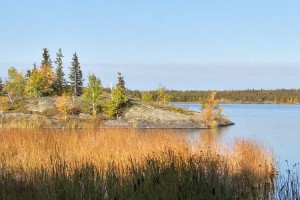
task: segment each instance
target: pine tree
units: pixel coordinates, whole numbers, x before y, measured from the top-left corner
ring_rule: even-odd
[[[61,95],[64,91],[66,88],[66,81],[64,77],[65,75],[63,71],[63,65],[62,58],[65,56],[63,56],[61,48],[60,48],[57,53],[57,57],[55,63],[57,65],[56,72],[56,79],[53,84],[53,88],[56,94]]]
[[[33,65],[33,70],[38,68],[37,67],[36,62],[35,61]]]
[[[111,100],[107,102],[106,103],[104,106],[104,112],[110,117],[117,117],[121,115],[122,115],[123,110],[127,105],[129,102],[129,98],[126,94],[125,83],[123,76],[122,77],[121,73],[118,73],[118,84],[112,89],[111,94]]]
[[[41,69],[40,71],[43,77],[42,82],[42,91],[43,95],[49,95],[53,90],[53,83],[56,78],[55,74],[52,68],[52,62],[50,58],[49,52],[47,48],[44,48],[43,51],[43,59],[41,65]]]
[[[52,67],[52,62],[50,58],[49,50],[47,48],[43,48],[43,59],[41,65],[41,66],[46,65],[50,65],[48,66]]]
[[[0,78],[0,95],[2,95],[3,88],[3,84],[1,76]]]
[[[83,77],[82,72],[80,68],[80,64],[78,60],[78,57],[76,53],[74,53],[73,56],[71,64],[69,77],[70,81],[70,85],[73,90],[73,94],[77,96],[80,96],[82,93],[83,81]]]
[[[118,72],[118,84],[116,86],[118,87],[119,86],[125,90],[126,90],[125,85],[125,83],[124,78],[120,72]]]

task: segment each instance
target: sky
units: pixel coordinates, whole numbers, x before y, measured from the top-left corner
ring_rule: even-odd
[[[164,86],[170,89],[187,90],[221,90],[256,89],[300,88],[300,0],[292,0],[173,0],[80,0],[76,1],[66,0],[0,0],[0,77],[5,78],[9,67],[13,66],[24,73],[35,62],[39,65],[42,59],[42,50],[47,47],[50,51],[51,59],[55,61],[55,54],[60,47],[64,55],[64,67],[67,74],[74,51],[77,52],[85,78],[89,74],[94,73],[101,79],[103,86],[107,87],[109,82],[116,83],[118,71],[122,72],[125,78],[127,88],[132,89],[149,90]]]

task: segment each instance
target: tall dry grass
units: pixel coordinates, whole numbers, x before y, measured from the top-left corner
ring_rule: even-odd
[[[132,129],[110,129],[75,131],[71,130],[34,130],[2,129],[0,133],[0,174],[2,195],[13,195],[12,190],[22,193],[29,198],[55,199],[60,197],[78,199],[133,199],[194,199],[218,199],[225,197],[229,199],[236,199],[247,198],[251,199],[270,198],[273,190],[275,174],[275,165],[272,155],[261,146],[251,140],[237,140],[232,147],[227,147],[220,144],[213,144],[200,140],[195,142],[191,145],[184,134],[177,134],[168,130],[161,131],[157,130],[143,133]],[[35,194],[39,196],[31,196]]]

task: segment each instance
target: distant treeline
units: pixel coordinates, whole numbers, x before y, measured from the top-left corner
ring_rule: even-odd
[[[241,90],[215,91],[217,92],[216,96],[216,100],[220,103],[266,103],[291,104],[300,103],[300,89],[288,89],[266,90],[257,90],[251,89],[253,90]],[[188,90],[184,91],[172,90],[166,90],[165,92],[171,96],[170,101],[173,102],[199,102],[199,99],[208,97],[212,91],[206,91]],[[141,99],[143,93],[146,92],[135,90],[127,91],[131,97]],[[146,91],[151,93],[155,100],[156,90],[151,91]]]

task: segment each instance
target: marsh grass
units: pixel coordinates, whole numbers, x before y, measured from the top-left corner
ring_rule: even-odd
[[[230,147],[198,141],[192,147],[187,141],[184,134],[180,135],[167,130],[142,133],[135,130],[113,129],[75,131],[71,130],[64,131],[54,130],[7,130],[3,129],[0,133],[0,198],[5,199],[271,199],[274,194],[275,167],[272,155],[260,145],[250,140],[237,140],[234,145]]]

